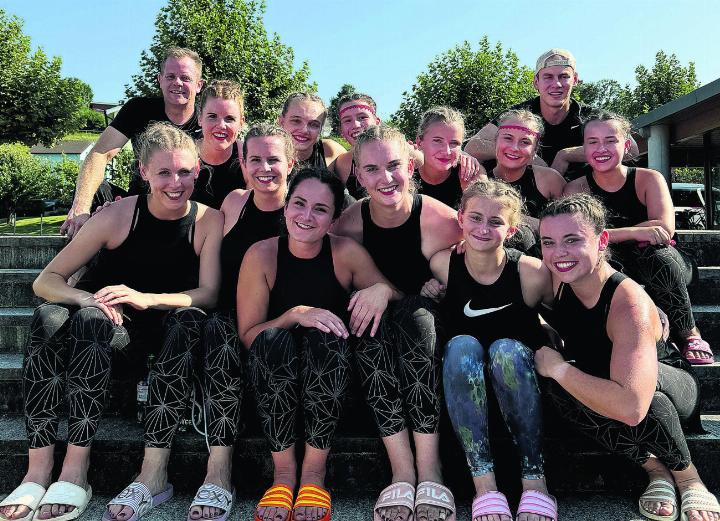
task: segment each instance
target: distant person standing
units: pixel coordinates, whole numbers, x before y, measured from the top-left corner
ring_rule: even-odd
[[[575,58],[569,50],[554,48],[542,54],[537,60],[533,84],[538,92],[539,96],[513,106],[508,109],[525,109],[541,117],[545,130],[542,143],[537,152],[537,156],[543,162],[535,161],[543,166],[551,166],[568,180],[579,177],[585,160],[581,125],[584,118],[591,112],[593,108],[572,99],[572,90],[578,83]],[[468,141],[465,151],[482,162],[495,158],[495,140],[498,129],[497,117],[483,127],[479,132]],[[636,143],[632,140],[632,147],[626,155],[625,160],[637,157],[638,152]]]
[[[202,60],[195,51],[177,47],[170,47],[166,52],[158,77],[158,81],[163,97],[139,97],[130,99],[121,109],[111,123],[103,132],[83,163],[77,180],[75,197],[67,218],[60,231],[71,239],[90,217],[93,197],[103,181],[106,166],[130,139],[137,158],[137,140],[151,122],[169,122],[196,138],[200,137],[200,128],[195,110],[195,97],[200,91],[204,83],[202,79]],[[147,192],[139,176],[135,175],[130,183],[129,194],[134,195]]]

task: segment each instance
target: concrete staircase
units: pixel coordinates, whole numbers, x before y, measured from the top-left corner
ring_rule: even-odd
[[[21,373],[22,354],[33,309],[40,302],[32,293],[31,284],[41,269],[64,246],[64,239],[57,237],[0,237],[0,460],[3,464],[0,474],[0,494],[11,490],[23,476],[27,463],[27,446],[22,414]],[[618,458],[612,457],[583,439],[573,436],[549,414],[547,419],[546,456],[548,478],[553,490],[563,494],[583,492],[609,492],[624,494],[645,485],[643,473]],[[355,394],[350,399],[330,456],[328,483],[332,490],[351,497],[373,496],[388,482],[389,466],[364,404]],[[99,494],[114,494],[131,480],[139,467],[142,451],[142,432],[134,417],[134,382],[117,380],[112,383],[110,403],[94,445],[90,481]],[[690,288],[696,319],[704,337],[720,353],[720,231],[678,232],[680,243],[700,262],[700,280]],[[698,368],[702,397],[703,423],[709,434],[690,435],[688,439],[694,459],[707,483],[714,490],[720,489],[719,459],[720,447],[720,363]],[[241,496],[255,497],[269,484],[272,470],[267,445],[256,427],[252,403],[245,403],[244,422],[246,426],[235,451],[236,485]],[[206,452],[204,439],[192,431],[178,434],[170,467],[171,479],[180,493],[192,493],[203,480]],[[447,482],[459,498],[472,497],[471,482],[463,456],[446,420],[443,424],[442,452]],[[499,422],[495,429],[500,432],[493,445],[496,456],[508,462],[497,465],[498,479],[503,489],[510,490],[517,486],[518,462],[505,455],[515,453]],[[60,464],[63,450],[61,446],[56,458]]]

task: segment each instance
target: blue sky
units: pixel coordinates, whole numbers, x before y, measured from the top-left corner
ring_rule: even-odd
[[[564,0],[514,0],[507,2],[480,0],[433,1],[429,0],[365,0],[359,3],[342,0],[267,0],[265,23],[268,32],[277,32],[284,43],[293,46],[297,63],[307,60],[322,97],[328,101],[345,82],[376,97],[380,115],[386,117],[398,108],[404,91],[410,89],[416,77],[434,57],[464,40],[476,43],[483,35],[514,50],[524,64],[532,67],[538,55],[550,47],[568,47],[577,57],[579,77],[592,81],[609,77],[624,83],[634,83],[634,69],[638,64],[651,65],[658,50],[676,54],[683,64],[694,60],[700,82],[704,84],[720,77],[720,29],[720,3],[715,0]],[[63,75],[76,76],[91,85],[97,101],[117,101],[124,96],[124,86],[138,70],[140,51],[149,47],[154,31],[154,19],[165,0],[0,0],[1,8],[24,19],[24,32],[32,38],[33,45],[43,47],[47,54],[63,57]]]

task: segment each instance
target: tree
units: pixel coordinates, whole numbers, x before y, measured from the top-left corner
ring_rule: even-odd
[[[700,84],[697,80],[694,63],[690,62],[687,67],[683,67],[675,54],[668,55],[661,50],[657,52],[655,62],[651,71],[642,65],[638,65],[635,70],[637,85],[633,90],[632,95],[627,111],[626,116],[634,118],[686,94],[698,88]]]
[[[208,79],[231,79],[239,82],[244,87],[246,102],[246,118],[252,121],[272,120],[276,117],[286,97],[294,91],[315,90],[315,85],[307,83],[310,73],[307,61],[294,71],[294,54],[292,48],[281,43],[278,34],[268,36],[262,19],[265,9],[265,0],[169,0],[167,5],[160,10],[155,23],[156,32],[149,50],[141,52],[140,67],[142,72],[132,77],[132,85],[126,85],[126,95],[130,97],[139,95],[148,96],[160,95],[157,79],[165,49],[171,46],[187,47],[199,53],[203,61],[203,78]]]
[[[49,169],[49,163],[39,161],[31,155],[27,146],[15,142],[15,144],[0,144],[0,210],[9,217],[28,203],[30,199],[42,197],[46,192]]]
[[[696,76],[694,63],[690,62],[687,67],[683,67],[675,54],[668,55],[662,51],[657,51],[655,63],[650,71],[644,65],[638,65],[635,70],[636,85],[633,89],[628,85],[623,86],[615,80],[603,79],[596,82],[581,82],[574,91],[574,95],[581,101],[590,105],[619,113],[629,119],[633,119],[694,90],[700,86]]]
[[[340,123],[338,115],[339,105],[339,100],[344,96],[352,93],[356,91],[355,87],[351,84],[343,84],[337,94],[330,100],[329,117],[332,135],[336,136],[340,136]]]
[[[573,90],[573,94],[575,98],[590,106],[612,111],[622,115],[626,114],[632,93],[628,85],[623,86],[615,80],[609,79],[603,79],[596,82],[581,81]]]
[[[533,70],[520,64],[517,55],[511,50],[504,51],[500,42],[493,46],[485,36],[475,51],[467,41],[436,57],[428,66],[427,71],[419,74],[410,92],[404,92],[400,108],[391,118],[409,137],[414,137],[422,112],[434,105],[447,105],[462,111],[466,119],[466,128],[470,136],[507,107],[533,97],[536,93],[533,87]]]
[[[49,58],[41,48],[32,53],[30,38],[22,33],[22,22],[17,16],[10,16],[0,8],[0,101],[0,143],[21,142],[30,145],[41,143],[49,145],[64,134],[78,130],[82,122],[81,111],[92,101],[92,90],[88,85],[76,78],[62,78],[60,74],[62,61],[59,57]]]

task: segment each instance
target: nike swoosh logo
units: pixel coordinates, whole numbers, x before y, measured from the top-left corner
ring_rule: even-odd
[[[570,129],[572,130],[577,128],[581,125],[573,125],[575,126],[571,126]]]
[[[470,307],[470,301],[465,305],[463,312],[466,316],[472,318],[492,313],[503,309],[507,307],[512,305],[512,303],[504,305],[499,307],[482,309],[474,310]]]

